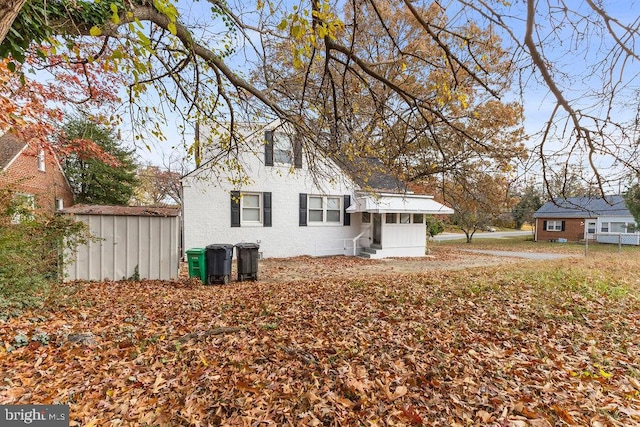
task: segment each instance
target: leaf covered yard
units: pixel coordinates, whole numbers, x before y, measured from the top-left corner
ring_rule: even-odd
[[[360,266],[368,274],[269,280],[278,269],[277,260],[261,262],[261,281],[206,287],[188,280],[179,282],[122,282],[81,284],[52,309],[35,310],[0,322],[0,404],[69,403],[72,425],[461,425],[530,426],[579,425],[605,426],[640,425],[640,350],[638,346],[640,319],[638,258],[603,255],[598,261],[577,259],[541,263],[531,262],[453,271],[436,269],[433,262],[417,274],[388,270],[369,275],[370,266],[390,266],[388,262],[341,258],[307,260],[329,271]]]

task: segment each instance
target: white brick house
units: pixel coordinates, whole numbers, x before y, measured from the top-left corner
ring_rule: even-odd
[[[233,178],[234,173],[224,172],[211,179],[206,160],[200,167],[183,177],[184,249],[202,247],[216,243],[236,244],[242,242],[258,243],[263,257],[287,257],[303,255],[319,256],[332,255],[363,255],[378,258],[390,256],[424,256],[426,243],[425,214],[452,214],[453,210],[436,202],[429,196],[393,191],[388,188],[375,194],[362,192],[351,177],[329,159],[310,156],[302,151],[279,124],[275,122],[249,134],[245,146],[235,154],[248,179],[247,183]],[[308,166],[308,159],[313,159],[316,173],[312,174]],[[215,158],[215,147],[206,151]]]

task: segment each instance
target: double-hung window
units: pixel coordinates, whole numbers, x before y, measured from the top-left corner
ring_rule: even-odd
[[[241,199],[241,223],[254,224],[261,224],[262,220],[261,215],[261,195],[257,193],[243,193]]]
[[[231,227],[252,226],[257,226],[272,227],[272,201],[271,192],[254,193],[248,192],[232,191],[230,203],[231,207]]]
[[[341,223],[341,203],[342,197],[328,196],[309,196],[308,201],[308,219],[310,223]]]
[[[556,220],[550,220],[552,221],[547,221],[546,231],[562,231],[562,221]]]
[[[274,155],[274,163],[293,164],[293,146],[291,138],[289,135],[283,132],[275,132],[274,135],[274,141],[273,145]]]

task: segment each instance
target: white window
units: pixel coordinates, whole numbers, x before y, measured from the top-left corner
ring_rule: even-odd
[[[40,149],[37,156],[38,166],[38,170],[44,172],[46,169],[45,155],[45,151],[42,149]]]
[[[14,212],[12,218],[12,224],[18,224],[23,221],[33,218],[33,211],[35,208],[35,196],[30,194],[25,194],[19,193],[14,195],[15,202],[14,207]]]
[[[274,159],[274,163],[293,164],[293,145],[291,137],[287,133],[277,132],[274,134],[273,151]]]
[[[617,233],[625,233],[627,228],[627,224],[623,222],[611,222],[609,228],[610,232]]]
[[[342,212],[341,205],[342,197],[326,196],[309,196],[308,201],[308,221],[314,223],[340,223]]]
[[[261,213],[261,195],[254,193],[243,193],[241,199],[241,223],[254,224],[258,224],[262,222]]]
[[[64,209],[64,203],[63,199],[59,198],[57,198],[56,201],[56,210],[60,210]]]
[[[608,222],[605,222],[601,223],[601,232],[609,232],[609,224]]]
[[[368,212],[362,212],[362,220],[361,220],[363,224],[366,223],[368,223],[367,224],[371,222],[371,214]]]
[[[553,221],[547,221],[547,224],[546,231],[562,231],[562,221],[559,221],[555,220]]]
[[[424,215],[422,214],[413,214],[413,223],[424,223]]]
[[[411,219],[411,214],[407,213],[401,213],[400,216],[400,223],[403,224],[409,224]]]
[[[387,213],[385,216],[385,223],[389,224],[393,224],[397,223],[397,215],[394,213]]]

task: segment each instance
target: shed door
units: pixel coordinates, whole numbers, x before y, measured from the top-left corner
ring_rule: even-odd
[[[381,225],[382,221],[381,220],[382,216],[383,215],[375,213],[377,214],[373,214],[373,244],[376,244],[380,245],[381,243]]]

